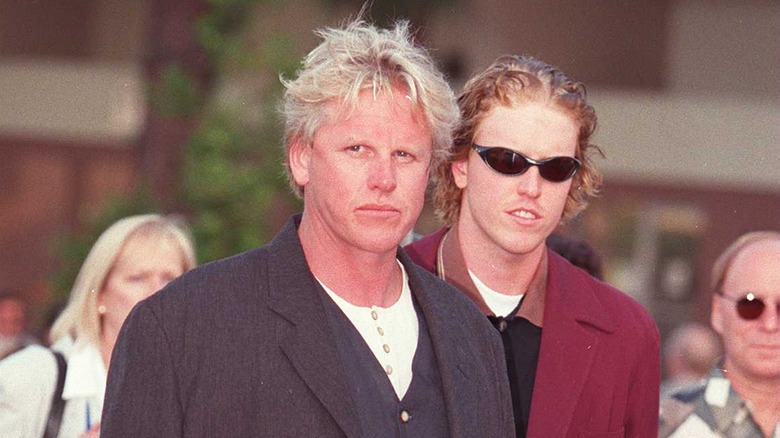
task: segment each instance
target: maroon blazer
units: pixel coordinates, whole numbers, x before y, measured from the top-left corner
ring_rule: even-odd
[[[660,376],[659,335],[657,327],[645,309],[624,293],[592,277],[549,249],[547,255],[547,275],[541,347],[531,404],[528,431],[528,438],[569,437],[657,437]],[[447,230],[443,229],[405,247],[412,260],[436,274],[437,250]],[[460,277],[459,289],[475,288],[469,279]],[[462,263],[462,256],[458,253],[455,258]],[[447,268],[447,278],[449,282],[451,269]]]

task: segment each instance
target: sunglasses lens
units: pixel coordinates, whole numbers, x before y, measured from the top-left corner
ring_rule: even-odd
[[[489,166],[499,173],[510,175],[516,175],[524,173],[528,169],[529,164],[522,155],[516,153],[510,150],[501,148],[491,148],[486,151],[484,157]]]
[[[573,176],[579,168],[579,164],[573,157],[558,157],[545,162],[539,168],[541,176],[551,182],[562,182]]]
[[[568,180],[578,171],[580,164],[578,160],[572,157],[565,156],[552,158],[540,161],[536,161],[528,159],[521,154],[509,149],[497,147],[485,147],[474,145],[475,148],[484,161],[494,170],[505,175],[520,175],[526,172],[530,166],[537,165],[541,176],[545,179],[552,182],[562,182]]]
[[[737,312],[743,319],[748,320],[754,320],[760,317],[764,309],[765,305],[763,301],[759,299],[754,299],[744,298],[737,302]]]

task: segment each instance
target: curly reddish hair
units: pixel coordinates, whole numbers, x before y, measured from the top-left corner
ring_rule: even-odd
[[[594,108],[587,102],[584,84],[572,80],[557,68],[531,57],[525,56],[504,55],[500,57],[485,70],[468,81],[457,99],[462,121],[455,133],[449,159],[439,164],[433,171],[433,199],[437,214],[446,225],[451,225],[457,220],[460,210],[462,191],[455,183],[451,170],[451,164],[467,157],[479,125],[495,106],[517,106],[530,103],[540,103],[551,105],[572,117],[580,127],[575,155],[583,165],[574,177],[562,215],[564,221],[574,217],[587,206],[588,198],[598,195],[602,179],[592,160],[593,153],[604,156],[599,147],[589,142],[597,126],[597,118]]]

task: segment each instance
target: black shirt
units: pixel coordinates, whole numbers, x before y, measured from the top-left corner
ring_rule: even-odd
[[[533,324],[525,318],[515,316],[518,311],[514,310],[508,317],[487,316],[501,335],[505,353],[515,421],[516,436],[525,438],[527,433],[529,416],[534,383],[539,356],[542,328]],[[522,304],[522,300],[518,305]]]

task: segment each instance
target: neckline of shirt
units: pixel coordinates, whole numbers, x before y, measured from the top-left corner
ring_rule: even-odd
[[[469,269],[468,273],[481,296],[490,310],[498,317],[507,317],[512,311],[516,309],[524,294],[514,295],[509,295],[501,293],[489,287],[483,282]]]

